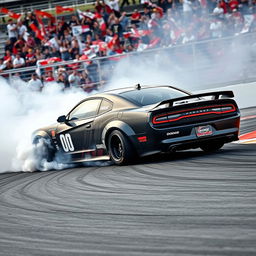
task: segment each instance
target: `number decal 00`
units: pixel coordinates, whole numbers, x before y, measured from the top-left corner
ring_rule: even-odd
[[[62,134],[60,135],[60,139],[63,149],[65,152],[74,151],[74,147],[71,136],[69,133],[65,134],[66,135]]]

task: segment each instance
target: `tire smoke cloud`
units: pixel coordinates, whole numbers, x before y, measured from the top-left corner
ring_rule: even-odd
[[[66,114],[77,102],[86,97],[86,95],[83,91],[77,90],[71,90],[63,92],[60,85],[51,83],[45,86],[44,90],[40,93],[31,91],[27,88],[27,84],[21,80],[12,81],[9,85],[5,79],[0,78],[0,103],[1,101],[0,112],[1,119],[0,138],[1,143],[0,152],[0,160],[1,164],[0,168],[0,172],[21,171],[35,171],[36,161],[33,155],[33,147],[31,137],[33,131],[41,127],[54,123],[59,115]],[[45,166],[45,170],[53,168],[62,170],[63,166],[57,166],[56,163],[52,163],[53,166]]]

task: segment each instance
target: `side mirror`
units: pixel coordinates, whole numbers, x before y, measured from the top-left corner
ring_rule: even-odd
[[[57,120],[57,122],[62,123],[66,122],[67,120],[65,115],[61,115],[63,116],[59,116]]]

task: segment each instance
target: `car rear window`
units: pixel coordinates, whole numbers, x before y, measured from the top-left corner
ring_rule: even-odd
[[[158,88],[144,88],[140,90],[134,90],[121,93],[120,94],[121,96],[134,103],[138,105],[146,106],[147,105],[155,104],[159,102],[161,102],[165,100],[172,99],[180,97],[187,96],[188,94],[184,92],[168,87],[160,87]]]

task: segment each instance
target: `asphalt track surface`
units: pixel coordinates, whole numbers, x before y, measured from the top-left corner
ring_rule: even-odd
[[[28,173],[8,173],[0,175],[0,255],[48,255],[194,255],[256,255],[256,144],[245,145],[232,143],[225,146],[219,152],[207,154],[199,150],[195,150],[145,159],[139,164],[121,167],[111,165],[103,167],[96,166],[55,171]],[[241,132],[244,133],[256,130],[256,118],[250,118],[242,121]],[[251,116],[256,114],[256,108],[242,111],[243,116]]]

